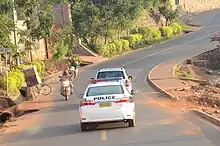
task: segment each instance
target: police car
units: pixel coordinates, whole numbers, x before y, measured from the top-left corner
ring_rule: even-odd
[[[109,78],[107,79],[92,79],[85,92],[79,96],[80,100],[80,104],[79,109],[80,118],[81,130],[84,131],[88,130],[90,124],[94,123],[98,124],[99,123],[106,122],[123,121],[127,123],[129,127],[134,127],[135,125],[135,104],[133,101],[133,94],[137,93],[136,92],[135,90],[132,90],[131,93],[128,91],[124,83],[122,78]]]
[[[95,79],[111,78],[114,77],[122,77],[124,82],[125,82],[125,85],[129,92],[131,92],[132,88],[132,82],[131,84],[132,76],[129,76],[125,69],[126,68],[120,67],[122,68],[106,68],[100,69],[97,71]]]

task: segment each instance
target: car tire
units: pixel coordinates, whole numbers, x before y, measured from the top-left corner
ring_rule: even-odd
[[[128,122],[128,127],[135,127],[135,119],[129,119]]]
[[[129,119],[128,122],[128,127],[135,127],[136,121],[136,119],[134,115],[133,119]]]
[[[85,123],[81,123],[81,131],[84,132],[82,131],[87,131],[88,129],[88,125]]]

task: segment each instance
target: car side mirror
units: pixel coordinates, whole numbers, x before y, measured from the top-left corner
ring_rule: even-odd
[[[78,97],[79,99],[83,98],[84,93],[81,93]]]
[[[92,80],[96,79],[93,77],[94,78],[89,78]]]
[[[131,95],[133,95],[137,93],[137,91],[135,90],[131,90]]]
[[[128,79],[131,80],[134,78],[132,76],[128,76]]]

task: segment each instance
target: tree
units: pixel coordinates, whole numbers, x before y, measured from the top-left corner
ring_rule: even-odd
[[[107,4],[100,7],[100,24],[99,31],[100,35],[104,37],[105,43],[106,45],[107,41],[107,37],[108,38],[112,36],[112,32],[111,31],[114,27],[115,24],[113,23],[115,22],[114,17],[114,13],[112,9],[109,5],[110,4]]]
[[[38,16],[38,23],[39,23],[37,27],[32,30],[31,30],[30,34],[32,37],[37,39],[38,40],[45,38],[45,39],[51,36],[52,29],[54,22],[55,21],[51,11],[51,7],[49,5],[45,11],[42,10],[38,11],[37,18]]]
[[[166,2],[162,4],[164,5],[159,6],[158,11],[159,9],[159,13],[166,19],[166,26],[167,26],[178,17],[179,11],[178,9],[173,10],[172,5],[169,1]]]
[[[50,4],[55,4],[64,3],[68,3],[68,0],[44,0],[44,1],[49,3]]]
[[[20,9],[25,19],[25,24],[27,28],[28,29],[20,31],[21,38],[20,42],[23,42],[25,45],[25,49],[29,52],[31,60],[32,62],[33,60],[32,51],[35,47],[34,46],[37,40],[39,41],[40,39],[45,38],[45,39],[51,35],[52,26],[53,26],[54,19],[51,12],[51,7],[47,7],[46,10],[40,10],[40,1],[38,0],[17,0],[17,5]]]
[[[12,18],[10,17],[12,13],[13,4],[11,0],[1,0],[0,3],[0,48],[4,47],[8,48],[8,47],[13,49],[14,48],[16,47],[12,44],[10,37],[11,34],[14,28],[14,26]]]
[[[24,25],[25,24],[27,29],[25,30],[20,31],[20,34],[21,38],[19,42],[20,42],[24,43],[25,47],[25,49],[29,52],[31,61],[33,61],[32,51],[34,48],[34,43],[36,40],[36,38],[31,36],[32,31],[36,29],[38,29],[37,28],[39,24],[38,15],[39,1],[37,0],[17,0],[16,3],[18,7],[25,19]]]
[[[87,46],[91,47],[89,48],[94,48],[95,43],[99,35],[100,28],[99,30],[100,22],[100,9],[91,1],[83,0],[81,1],[71,5],[72,20],[72,25],[74,29],[74,34],[78,37],[83,39],[83,42],[85,42]]]
[[[66,54],[67,56],[68,50],[68,45],[64,42],[66,41],[70,41],[65,39],[68,39],[67,32],[67,31],[69,27],[67,27],[63,29],[54,30],[50,38],[49,39],[51,46],[53,49],[53,57],[52,55],[53,60],[58,61],[59,61],[64,58],[65,58]]]

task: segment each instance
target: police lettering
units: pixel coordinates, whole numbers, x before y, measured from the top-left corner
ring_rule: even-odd
[[[95,97],[94,100],[108,100],[115,99],[115,96],[107,96],[103,97]]]

